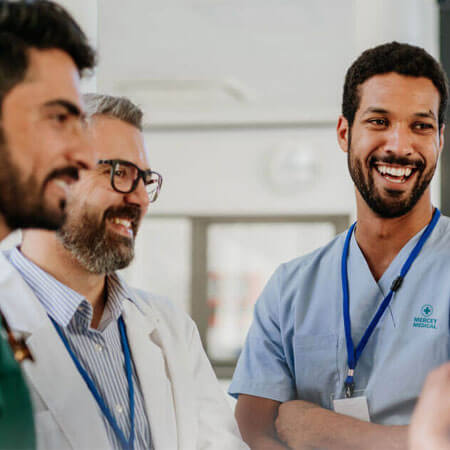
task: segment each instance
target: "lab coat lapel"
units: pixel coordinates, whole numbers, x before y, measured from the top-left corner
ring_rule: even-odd
[[[100,411],[91,393],[81,377],[53,325],[48,320],[46,324],[34,332],[27,341],[31,351],[35,359],[35,363],[29,363],[25,369],[30,382],[46,404],[69,441],[75,449],[84,449],[88,448],[105,449],[110,446]]]
[[[27,336],[26,341],[34,358],[34,362],[27,361],[22,364],[31,389],[35,389],[42,400],[74,449],[99,448],[108,448],[109,444],[104,425],[97,406],[90,392],[75,367],[67,351],[43,308],[31,290],[16,270],[0,254],[0,302],[1,308],[12,330]]]
[[[155,319],[149,314],[144,315],[131,301],[124,301],[124,319],[131,352],[143,395],[148,419],[150,424],[153,446],[158,449],[178,449],[177,438],[177,429],[173,404],[172,391],[166,364]]]

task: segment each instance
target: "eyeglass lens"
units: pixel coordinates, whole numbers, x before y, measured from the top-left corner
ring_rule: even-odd
[[[139,175],[137,168],[131,165],[116,163],[114,167],[113,186],[116,190],[123,192],[129,192],[132,190]],[[157,173],[152,173],[145,177],[145,186],[149,197],[149,201],[151,202],[155,201],[158,195],[161,182],[160,177]]]
[[[138,170],[134,166],[117,163],[114,166],[113,179],[114,187],[118,190],[124,192],[129,192],[132,188],[134,183],[138,176]]]

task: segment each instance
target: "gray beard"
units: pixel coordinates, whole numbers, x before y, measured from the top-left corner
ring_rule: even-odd
[[[57,231],[57,235],[66,250],[68,250],[87,271],[94,274],[110,274],[126,267],[130,264],[134,257],[134,239],[121,236],[106,230],[106,219],[102,220],[101,224],[96,223],[86,213],[74,224],[68,221],[61,229]]]

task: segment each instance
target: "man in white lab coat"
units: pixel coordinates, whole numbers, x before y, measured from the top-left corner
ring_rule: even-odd
[[[27,335],[27,343],[35,357],[35,364],[24,364],[33,399],[38,448],[47,449],[189,449],[234,449],[247,448],[241,439],[230,408],[202,347],[196,326],[185,313],[176,309],[165,299],[132,289],[114,272],[129,264],[133,258],[136,233],[150,202],[155,202],[162,184],[162,176],[149,168],[142,132],[142,112],[127,99],[96,95],[86,96],[86,108],[91,117],[91,127],[98,164],[94,170],[86,171],[69,194],[67,222],[58,232],[27,231],[20,247],[6,253],[12,268],[0,278],[0,288],[4,294],[3,308],[8,312],[12,329]]]

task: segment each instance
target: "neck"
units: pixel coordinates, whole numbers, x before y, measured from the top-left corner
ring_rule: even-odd
[[[433,212],[433,207],[431,203],[429,189],[428,189],[410,212],[400,217],[386,219],[375,214],[367,205],[357,191],[357,225],[355,233],[355,237],[359,246],[365,257],[369,267],[376,281],[379,280],[394,258],[408,241],[430,222]]]
[[[39,230],[29,230],[24,233],[24,237],[21,246],[22,253],[33,262],[60,282],[82,295],[93,306],[93,317],[91,325],[93,328],[97,328],[100,322],[103,312],[105,304],[105,286],[106,278],[104,274],[93,274],[84,269],[71,253],[65,249],[57,237],[54,232],[43,231]]]
[[[8,227],[4,218],[0,213],[0,242],[8,236],[12,230]]]

